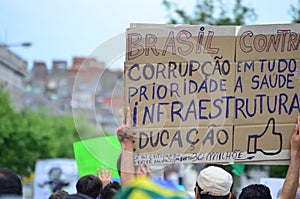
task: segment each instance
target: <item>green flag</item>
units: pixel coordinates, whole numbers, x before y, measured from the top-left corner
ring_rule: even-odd
[[[75,157],[78,169],[79,176],[81,177],[88,174],[92,174],[97,176],[97,168],[105,167],[109,167],[109,169],[113,171],[112,178],[119,178],[117,167],[117,160],[121,152],[121,147],[119,142],[117,136],[108,136],[104,137],[101,137],[82,141],[73,143]]]
[[[242,172],[243,173],[245,166],[244,164],[231,164],[231,165],[233,168],[232,172],[236,175],[239,176],[241,176]]]

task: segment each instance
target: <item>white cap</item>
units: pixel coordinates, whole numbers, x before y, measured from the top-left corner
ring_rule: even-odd
[[[197,181],[199,186],[203,191],[208,192],[207,194],[214,196],[224,196],[228,194],[229,194],[233,181],[231,174],[230,174],[223,169],[219,167],[213,166],[209,166],[201,171],[198,177]]]

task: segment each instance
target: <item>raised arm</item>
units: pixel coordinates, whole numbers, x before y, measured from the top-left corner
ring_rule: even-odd
[[[103,186],[103,188],[108,184],[111,182],[112,178],[112,171],[108,169],[110,168],[106,167],[106,172],[103,166],[101,169],[97,169],[98,177],[101,181]]]
[[[290,142],[291,146],[291,158],[290,163],[286,177],[284,183],[282,190],[278,199],[291,199],[295,198],[295,197],[299,182],[299,178],[300,160],[300,136],[299,132],[300,122],[300,116],[298,116],[297,119],[297,124],[294,130],[293,131]]]
[[[122,151],[121,156],[121,166],[120,171],[121,185],[122,187],[128,185],[131,180],[135,177],[135,169],[133,159],[133,141],[132,128],[132,124],[131,111],[129,107],[127,107],[126,117],[126,121],[123,121],[121,126],[117,129],[117,134],[119,142],[120,142]]]

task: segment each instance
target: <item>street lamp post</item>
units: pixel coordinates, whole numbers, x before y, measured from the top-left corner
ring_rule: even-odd
[[[29,47],[33,44],[30,42],[21,42],[23,43],[18,43],[4,44],[0,44],[0,48],[6,48],[13,47],[17,47],[21,46],[22,47]]]

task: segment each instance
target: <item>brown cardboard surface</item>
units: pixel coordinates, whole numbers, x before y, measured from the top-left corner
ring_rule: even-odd
[[[236,61],[245,60],[275,59],[285,58],[286,59],[300,59],[300,24],[281,24],[273,25],[258,25],[240,26],[237,30],[236,56]]]
[[[157,62],[167,62],[171,60],[176,62],[180,62],[192,60],[197,60],[201,61],[206,60],[212,60],[216,57],[222,57],[223,60],[233,61],[235,56],[234,52],[235,44],[235,27],[231,26],[222,27],[216,26],[170,26],[141,26],[140,24],[139,28],[131,28],[127,29],[126,50],[126,63],[146,63],[150,60],[154,60]]]
[[[259,62],[257,61],[243,61],[237,62],[236,73],[236,86],[235,95],[236,99],[235,116],[235,125],[248,125],[265,124],[268,118],[271,117],[275,118],[278,124],[289,123],[294,123],[298,114],[299,106],[299,98],[298,94],[300,90],[300,83],[299,81],[297,67],[299,68],[300,64],[300,60],[289,59],[287,60],[284,59],[280,60],[275,60]]]
[[[135,129],[134,132],[134,140],[135,138],[134,146],[138,153],[146,153],[153,152],[161,154],[164,153],[168,153],[171,151],[174,153],[183,153],[187,154],[192,153],[203,153],[225,151],[232,151],[232,143],[233,137],[232,130],[232,126],[212,126],[210,127],[205,127],[191,128],[187,127],[173,128],[157,128]]]
[[[133,116],[135,123],[135,128],[156,127],[172,127],[176,126],[185,127],[191,127],[206,126],[211,124],[220,125],[233,125],[233,112],[228,113],[227,109],[234,106],[233,101],[228,99],[234,96],[233,90],[235,65],[234,63],[227,63],[231,66],[225,66],[226,74],[219,70],[219,66],[215,66],[217,62],[211,62],[204,67],[202,63],[193,64],[197,66],[190,67],[190,63],[174,63],[170,67],[168,63],[154,64],[141,64],[135,65],[127,64],[125,67],[125,94],[126,104],[130,106],[133,111]],[[168,68],[173,67],[170,73]],[[177,68],[174,67],[176,64]]]
[[[176,128],[163,128],[159,129],[155,128],[139,129],[134,130],[134,145],[136,153],[134,157],[135,161],[135,164],[157,164],[180,163],[196,162],[207,163],[217,162],[221,163],[226,162],[240,161],[245,159],[245,154],[238,151],[232,151],[233,137],[232,126],[212,126],[210,127],[202,127],[194,128],[182,127],[178,129]]]
[[[267,160],[265,161],[251,161],[246,163],[242,163],[242,164],[253,165],[288,165],[290,164],[290,160]]]
[[[159,24],[133,24],[127,31],[127,55],[124,69],[124,104],[131,107],[134,125],[135,136],[135,164],[162,164],[195,162],[208,163],[230,163],[235,162],[249,164],[271,164],[274,161],[284,165],[289,159],[289,141],[291,132],[295,125],[296,116],[300,113],[300,100],[298,94],[300,90],[300,54],[298,48],[300,44],[299,25],[267,25],[238,27],[226,26],[199,26]],[[278,44],[278,50],[274,51],[273,43],[268,52],[244,52],[240,50],[240,34],[246,31],[251,31],[254,36],[246,35],[243,39],[248,46],[251,39],[260,38],[268,40],[284,37],[283,43]],[[202,144],[207,136],[211,136],[211,128],[225,128],[228,133],[226,144],[206,147]],[[202,44],[209,40],[208,31],[214,32],[206,47],[201,46],[202,53],[197,52],[194,48],[197,44],[198,35],[204,33]],[[199,131],[194,139],[200,141],[191,145],[186,136]],[[213,51],[218,49],[218,53],[203,53],[205,49]],[[217,89],[209,89],[209,84],[217,86]],[[128,40],[130,33],[132,41]]]
[[[262,160],[284,160],[289,159],[290,139],[291,134],[295,128],[295,124],[278,124],[274,118],[269,118],[265,125],[235,126],[234,131],[234,141],[233,150],[239,150],[245,152],[250,156],[253,155],[253,161]]]

